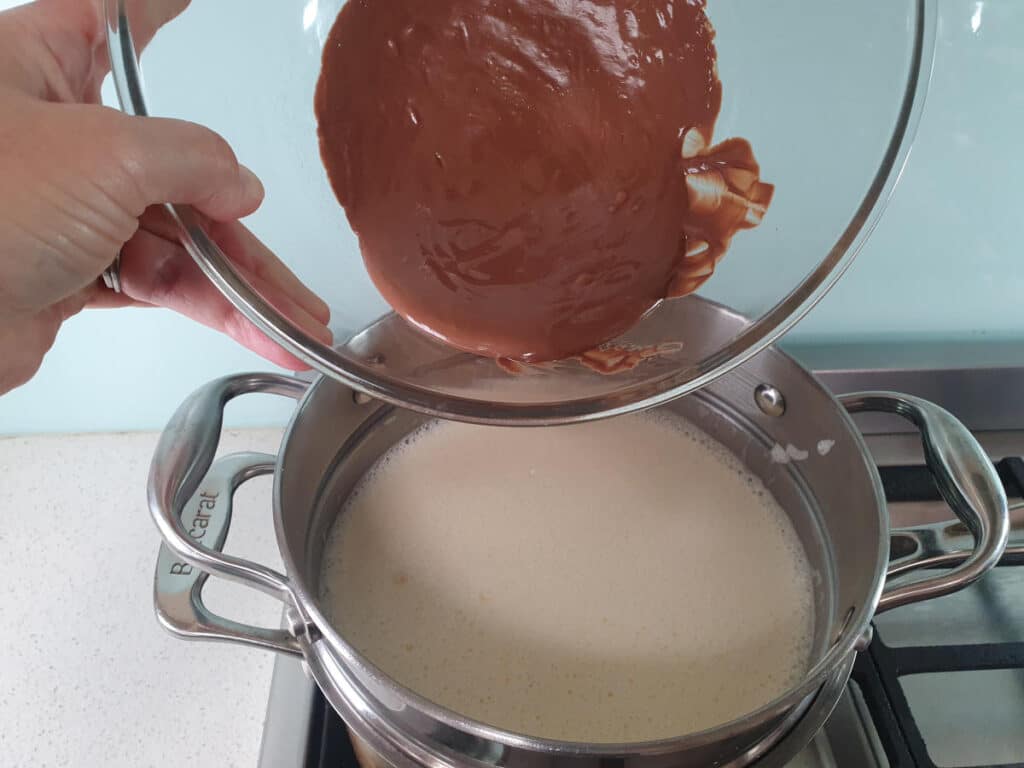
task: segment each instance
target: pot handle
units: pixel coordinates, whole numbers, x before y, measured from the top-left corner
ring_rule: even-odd
[[[270,374],[242,374],[215,380],[196,391],[178,408],[160,437],[151,466],[148,485],[149,509],[164,541],[153,595],[161,622],[174,633],[188,637],[231,640],[290,653],[299,652],[294,638],[278,631],[240,625],[218,617],[207,611],[198,597],[208,574],[213,574],[257,588],[291,607],[298,605],[290,583],[284,575],[268,567],[220,552],[230,521],[232,493],[244,480],[273,471],[275,458],[265,455],[244,454],[225,458],[211,471],[221,432],[224,406],[232,399],[246,393],[269,393],[297,399],[307,391],[308,383],[289,376]],[[186,510],[192,515],[187,529],[181,517]]]
[[[203,601],[202,591],[210,575],[177,556],[165,543],[160,548],[154,582],[154,605],[159,623],[171,633],[184,639],[199,639],[239,643],[302,657],[301,648],[293,633],[282,629],[271,629],[242,624],[219,616],[208,609]],[[237,453],[222,458],[215,463],[191,498],[184,506],[182,516],[187,522],[189,536],[200,546],[212,552],[219,552],[225,543],[231,520],[233,494],[241,484],[254,477],[273,473],[277,457],[258,453]]]
[[[1007,545],[1009,529],[1008,503],[1002,484],[991,461],[965,426],[943,408],[917,397],[885,392],[868,392],[843,395],[839,400],[850,413],[877,411],[899,415],[914,424],[920,430],[926,462],[942,496],[974,537],[975,545],[972,553],[957,567],[915,582],[886,588],[879,601],[876,613],[911,603],[946,595],[968,586],[998,563]],[[912,569],[904,562],[890,569],[890,576]]]

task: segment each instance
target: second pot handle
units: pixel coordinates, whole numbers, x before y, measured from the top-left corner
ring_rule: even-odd
[[[164,543],[160,549],[154,580],[153,595],[157,617],[163,627],[178,637],[191,640],[210,640],[239,643],[302,657],[301,646],[293,633],[283,629],[264,628],[240,623],[215,614],[205,605],[202,592],[209,575],[181,559]],[[194,494],[183,507],[182,519],[190,537],[197,545],[218,554],[225,543],[231,522],[234,493],[240,485],[251,478],[273,473],[277,457],[255,453],[238,453],[221,458],[215,463]]]
[[[886,588],[879,601],[876,613],[919,601],[946,595],[966,587],[998,563],[1006,547],[1009,530],[1008,504],[1004,489],[992,462],[967,428],[947,411],[937,405],[913,396],[884,392],[867,392],[841,396],[840,401],[850,413],[872,411],[896,414],[913,423],[921,433],[925,459],[940,492],[953,511],[973,535],[975,543],[973,551],[959,566],[911,583]],[[900,571],[908,570],[904,564]]]
[[[242,374],[215,380],[196,391],[178,408],[160,437],[151,466],[148,485],[148,500],[151,514],[167,547],[181,560],[203,572],[214,574],[252,586],[291,605],[295,602],[291,587],[286,577],[271,568],[200,546],[189,535],[182,522],[181,513],[186,503],[196,492],[213,463],[220,438],[224,407],[233,398],[246,393],[269,393],[297,399],[305,393],[309,383],[290,376],[271,374]]]

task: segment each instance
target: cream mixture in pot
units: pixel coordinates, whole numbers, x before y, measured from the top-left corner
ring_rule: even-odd
[[[570,741],[633,742],[678,736],[721,724],[766,704],[802,678],[810,661],[813,615],[811,568],[791,522],[764,486],[718,443],[672,416],[646,414],[581,425],[543,429],[505,429],[444,422],[431,424],[413,433],[381,459],[352,495],[326,543],[321,593],[323,608],[341,634],[382,671],[422,696],[469,717],[522,734]]]

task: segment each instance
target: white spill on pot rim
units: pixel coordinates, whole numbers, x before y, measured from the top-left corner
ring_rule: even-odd
[[[772,463],[783,464],[787,464],[793,461],[803,461],[810,457],[809,451],[800,448],[791,443],[784,445],[777,443],[772,447],[771,454]],[[827,439],[823,439],[818,441],[816,448],[818,455],[824,457],[831,451],[835,444],[835,440]]]

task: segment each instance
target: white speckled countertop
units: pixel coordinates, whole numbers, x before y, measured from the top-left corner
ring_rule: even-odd
[[[160,539],[145,507],[147,469],[157,438],[153,433],[0,438],[0,763],[7,768],[58,766],[204,766],[253,768],[257,762],[273,660],[272,654],[228,645],[181,642],[164,633],[154,618],[151,600],[153,573]],[[248,482],[238,494],[228,550],[280,568],[271,521],[269,477]],[[277,625],[281,607],[255,591],[211,579],[206,594],[210,607],[232,618]],[[276,452],[281,433],[273,431],[225,432],[221,449]]]

